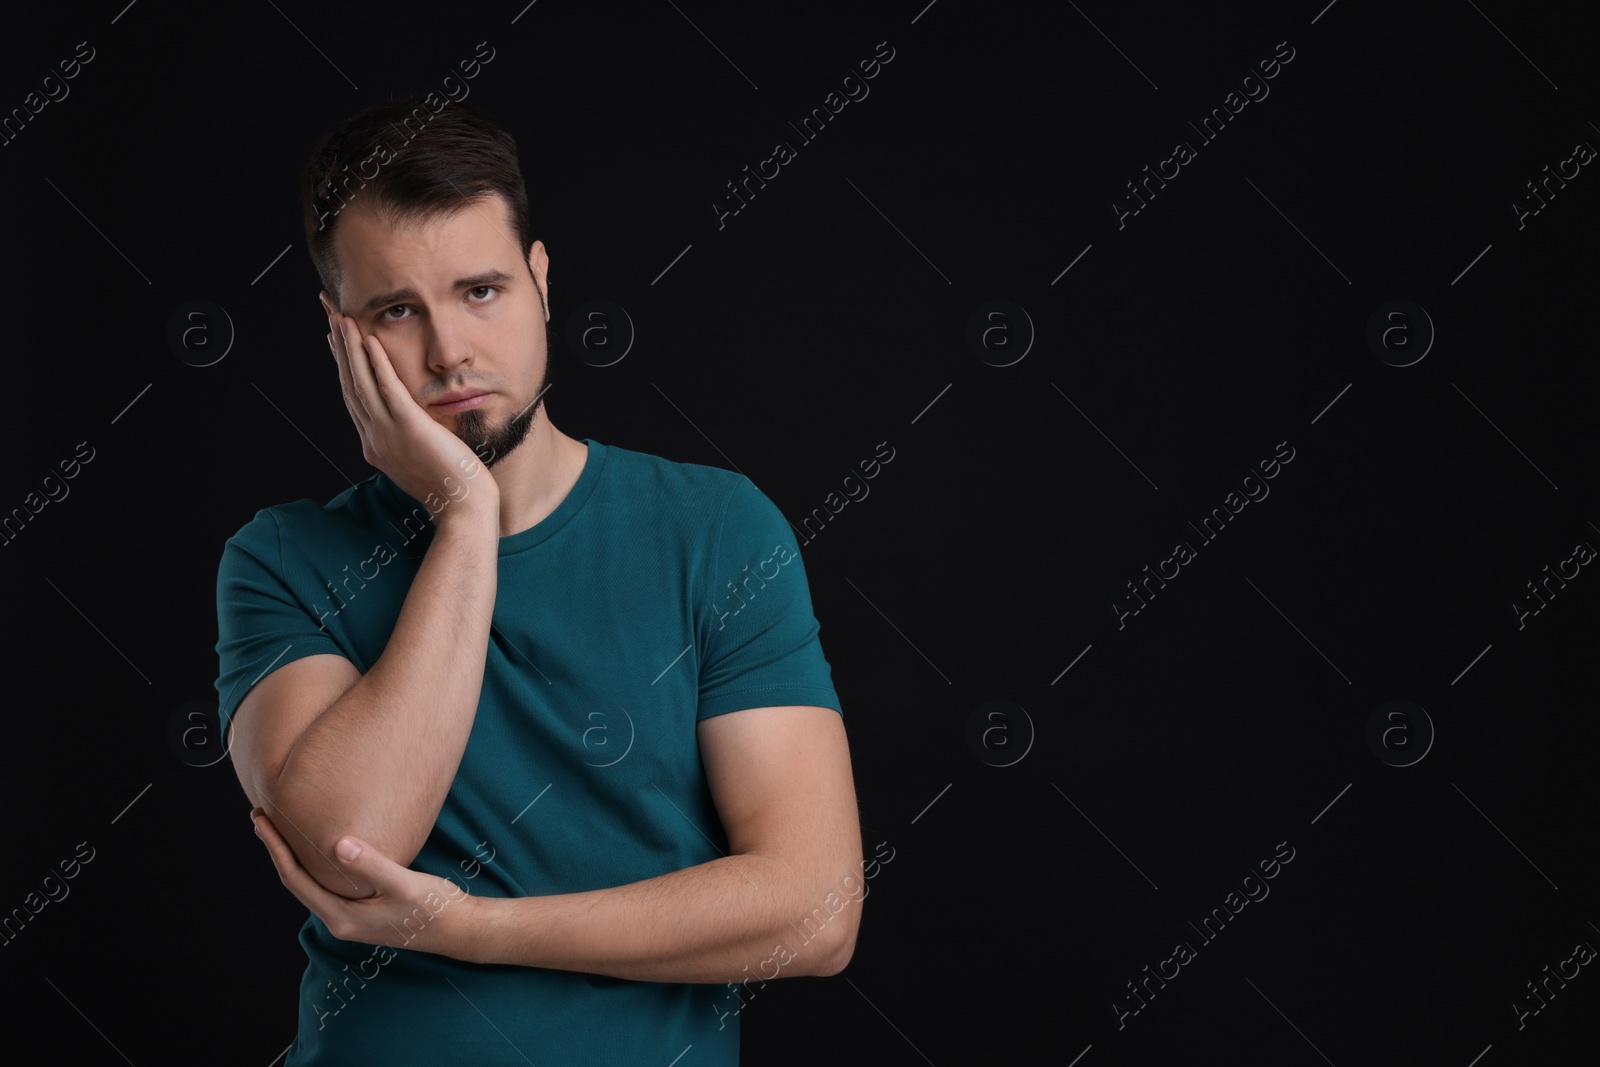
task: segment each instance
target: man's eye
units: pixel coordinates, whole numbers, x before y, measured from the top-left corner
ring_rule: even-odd
[[[386,321],[400,321],[400,317],[391,314],[398,311],[402,312],[408,310],[405,305],[397,305],[388,309],[382,313]]]
[[[476,294],[479,293],[485,294],[478,302],[483,302],[487,300],[489,294],[491,294],[495,291],[493,286],[479,286],[469,291]]]

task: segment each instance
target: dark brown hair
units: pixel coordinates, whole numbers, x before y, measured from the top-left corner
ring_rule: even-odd
[[[344,122],[320,142],[301,176],[301,196],[308,249],[324,288],[338,300],[343,277],[334,249],[334,233],[339,213],[352,202],[363,201],[393,223],[425,223],[460,209],[469,201],[499,193],[506,201],[513,230],[525,256],[532,242],[526,187],[521,173],[514,139],[476,109],[432,93],[425,97],[370,106]]]

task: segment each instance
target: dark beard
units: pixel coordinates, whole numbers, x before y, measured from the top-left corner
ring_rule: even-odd
[[[458,436],[471,447],[488,468],[492,468],[524,440],[531,426],[541,399],[520,415],[491,430],[486,425],[486,420],[480,411],[474,410],[463,412],[458,418]]]
[[[497,427],[489,427],[485,416],[479,408],[462,412],[458,417],[457,435],[475,451],[486,467],[491,468],[523,442],[528,433],[550,385],[553,348],[553,331],[547,321],[546,368],[535,399],[521,412]]]

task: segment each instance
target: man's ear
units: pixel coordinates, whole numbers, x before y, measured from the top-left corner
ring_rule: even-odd
[[[338,313],[338,307],[332,296],[325,291],[319,293],[319,300],[326,314],[330,316]]]
[[[548,278],[549,258],[541,241],[536,240],[531,244],[528,256],[528,265],[532,276],[535,281],[545,313],[546,321],[550,321],[548,294],[549,285]]]

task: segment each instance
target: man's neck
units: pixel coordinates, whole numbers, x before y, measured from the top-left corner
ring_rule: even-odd
[[[502,538],[526,530],[547,518],[562,502],[576,483],[587,461],[587,445],[560,432],[540,410],[535,418],[525,439],[491,469],[499,491],[499,533]]]

